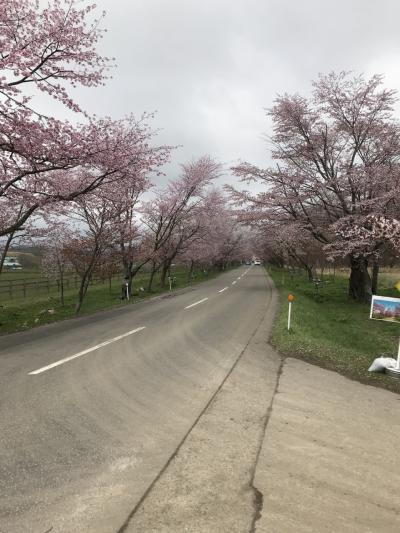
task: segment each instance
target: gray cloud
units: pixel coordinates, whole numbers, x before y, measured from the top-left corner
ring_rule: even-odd
[[[144,111],[159,111],[154,125],[164,129],[159,137],[160,142],[184,145],[175,154],[168,173],[173,174],[178,163],[208,152],[228,165],[240,159],[246,159],[261,165],[268,163],[268,149],[261,135],[270,131],[270,124],[262,108],[271,106],[277,93],[290,92],[309,93],[311,80],[321,72],[336,70],[352,70],[369,74],[380,72],[385,74],[388,87],[397,88],[400,82],[400,74],[397,64],[400,48],[398,28],[400,5],[396,0],[301,0],[98,0],[98,7],[107,11],[104,25],[108,30],[101,44],[104,54],[116,57],[117,67],[106,87],[92,90],[79,90],[77,96],[84,108],[93,113],[118,117],[132,112],[138,116]]]

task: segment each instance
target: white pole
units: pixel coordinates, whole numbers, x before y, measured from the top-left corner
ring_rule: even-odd
[[[129,285],[130,284],[126,283],[126,294],[127,300],[131,299],[129,297]]]
[[[290,330],[291,324],[291,314],[292,302],[289,301],[288,318],[288,331]]]
[[[169,276],[169,290],[172,291],[172,287],[171,276]]]
[[[400,338],[399,340],[399,345],[398,349],[397,364],[396,369],[399,370],[400,370]]]

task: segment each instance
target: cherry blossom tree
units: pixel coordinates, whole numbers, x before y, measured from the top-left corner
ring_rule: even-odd
[[[70,240],[66,248],[66,252],[68,259],[73,266],[77,275],[80,277],[80,282],[75,312],[79,313],[96,269],[99,265],[102,257],[112,246],[113,239],[112,230],[112,224],[114,220],[115,214],[113,207],[105,196],[104,193],[100,195],[94,193],[81,198],[75,202],[71,211],[71,216],[84,225],[78,236]]]
[[[344,253],[356,258],[360,257],[371,261],[373,266],[372,275],[372,293],[376,295],[378,287],[378,266],[381,259],[385,252],[391,251],[396,256],[400,256],[400,222],[393,218],[388,218],[380,214],[371,214],[367,215],[350,216],[340,220],[332,226],[337,239],[325,248],[329,255],[333,258],[338,257],[342,257]]]
[[[179,260],[188,266],[188,282],[192,279],[196,268],[202,266],[208,268],[213,263],[219,243],[217,229],[219,226],[221,218],[225,218],[226,210],[227,197],[218,189],[214,187],[205,194],[204,201],[203,210],[198,219],[199,227],[193,238],[188,240],[185,247],[179,251]]]
[[[13,217],[1,219],[0,235],[7,235],[21,227],[33,213],[47,208],[57,202],[71,201],[92,191],[104,183],[116,182],[137,171],[140,165],[140,172],[150,172],[165,162],[169,154],[169,147],[152,147],[150,143],[154,135],[146,122],[146,117],[142,120],[137,121],[132,117],[122,120],[114,121],[110,119],[98,120],[77,128],[50,120],[52,127],[40,128],[37,122],[32,124],[34,128],[29,128],[24,137],[20,137],[21,132],[11,128],[7,137],[2,144],[0,175],[0,204],[3,212],[11,212]],[[18,206],[19,217],[15,217],[15,206]]]
[[[98,54],[96,47],[103,31],[100,27],[101,17],[94,17],[94,6],[73,0],[50,0],[46,8],[37,0],[4,0],[0,6],[0,211],[0,235],[10,239],[35,214],[42,215],[56,204],[75,200],[93,191],[102,184],[115,183],[136,172],[150,172],[168,159],[169,147],[151,147],[153,133],[148,125],[151,115],[145,115],[138,121],[131,116],[121,120],[99,119],[82,113],[78,105],[71,97],[69,89],[79,85],[94,87],[104,83],[112,61]],[[74,124],[45,116],[34,109],[34,95],[37,91],[47,94],[78,113],[82,123]]]
[[[65,274],[70,271],[72,266],[68,257],[68,247],[72,240],[77,237],[76,231],[64,222],[53,222],[53,225],[44,232],[41,240],[44,240],[44,252],[42,257],[41,268],[46,276],[56,279],[60,290],[60,303],[64,307],[64,288]]]
[[[112,291],[112,283],[113,277],[117,276],[120,277],[121,273],[121,263],[119,255],[115,252],[115,246],[111,246],[111,247],[104,251],[101,257],[101,261],[99,263],[96,268],[96,277],[104,283],[108,279],[109,292],[111,295]],[[127,292],[125,290],[124,299]]]
[[[161,267],[161,284],[165,283],[166,276],[172,262],[178,254],[198,232],[201,227],[201,219],[206,203],[205,199],[207,187],[221,174],[221,166],[208,156],[204,156],[194,162],[182,165],[182,172],[180,178],[170,182],[166,188],[157,190],[154,198],[142,205],[142,221],[146,229],[148,237],[147,241],[149,246],[148,257],[151,264],[151,270],[148,290],[151,290],[155,274]]]
[[[77,314],[80,310],[91,280],[95,271],[100,272],[104,269],[104,263],[108,265],[107,270],[114,267],[115,261],[111,259],[116,252],[118,253],[123,233],[126,228],[126,212],[131,215],[138,197],[149,185],[146,172],[149,168],[138,159],[131,175],[127,174],[116,182],[104,183],[94,191],[76,199],[70,207],[68,213],[71,220],[78,221],[81,228],[80,235],[70,248],[70,260],[73,264],[77,273],[81,279],[76,310]],[[83,252],[80,258],[80,245]]]
[[[321,243],[316,240],[307,232],[302,231],[300,227],[295,223],[269,225],[265,232],[259,230],[259,239],[268,250],[271,258],[278,258],[280,264],[289,264],[298,268],[304,269],[310,282],[316,278],[316,268],[317,264],[324,256]],[[264,254],[266,250],[264,247]]]
[[[250,250],[250,242],[246,241],[246,234],[240,226],[232,213],[230,215],[224,214],[227,216],[221,217],[215,229],[215,243],[212,258],[212,264],[222,271],[226,269],[231,263],[239,262],[245,258],[247,258],[251,255]]]
[[[124,280],[121,289],[122,298],[130,298],[132,294],[132,282],[134,277],[140,270],[145,265],[150,261],[149,252],[149,243],[140,226],[139,213],[140,207],[139,202],[141,194],[146,191],[152,186],[146,175],[142,176],[142,180],[139,187],[137,183],[130,181],[124,181],[121,185],[123,189],[120,195],[121,201],[114,202],[116,213],[114,224],[115,243],[117,252],[124,271]]]
[[[251,250],[253,246],[249,239],[249,235],[237,219],[236,214],[230,207],[228,200],[225,194],[218,190],[212,190],[210,196],[205,218],[204,216],[202,229],[197,238],[184,251],[182,256],[184,261],[189,267],[189,277],[195,267],[201,266],[206,269],[211,268],[216,268],[221,271],[226,269],[229,264],[240,261],[251,256]]]
[[[393,202],[393,191],[399,189],[399,128],[393,114],[393,106],[396,100],[394,91],[382,88],[382,78],[376,75],[367,80],[363,77],[351,77],[348,73],[331,74],[319,78],[315,83],[312,97],[307,99],[298,95],[280,95],[269,113],[273,122],[272,155],[276,162],[276,168],[261,169],[249,163],[240,164],[233,169],[245,182],[255,180],[265,184],[266,191],[256,195],[240,191],[232,191],[237,202],[247,206],[248,218],[266,222],[271,219],[278,222],[288,220],[299,227],[300,231],[306,231],[324,246],[335,242],[336,249],[349,257],[351,272],[349,283],[349,293],[353,298],[364,301],[369,299],[371,292],[371,282],[368,270],[368,254],[352,253],[346,240],[340,241],[340,234],[335,231],[335,224],[349,217],[380,213],[385,214]]]
[[[0,93],[3,97],[1,104],[2,111],[8,113],[7,109],[18,107],[30,114],[29,104],[32,97],[23,93],[23,88],[35,86],[39,90],[50,95],[72,109],[79,111],[79,106],[71,97],[65,84],[74,87],[78,85],[93,87],[103,84],[111,63],[110,59],[101,56],[95,49],[104,31],[100,27],[100,20],[104,15],[94,16],[95,5],[90,5],[73,0],[50,0],[45,8],[36,0],[2,0],[0,7]]]

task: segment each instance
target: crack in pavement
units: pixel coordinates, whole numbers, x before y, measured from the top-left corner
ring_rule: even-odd
[[[271,400],[266,412],[263,428],[260,438],[259,445],[251,476],[250,486],[254,493],[253,506],[254,504],[254,513],[252,522],[249,533],[256,533],[257,527],[257,521],[261,518],[264,505],[264,494],[254,485],[256,472],[262,448],[266,437],[268,425],[273,411],[273,406],[276,395],[279,391],[279,385],[281,376],[283,372],[283,368],[285,363],[286,357],[280,356],[281,362],[278,369],[275,386]]]

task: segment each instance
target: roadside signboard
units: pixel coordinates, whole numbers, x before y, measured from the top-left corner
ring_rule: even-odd
[[[385,321],[395,323],[400,323],[400,298],[385,297],[374,295],[371,302],[370,317],[372,319]],[[400,378],[400,339],[399,342],[397,358],[397,363],[395,368],[388,369],[387,372],[393,377]]]
[[[387,321],[391,322],[400,323],[400,298],[385,297],[374,295],[371,302],[370,317],[371,319]]]

